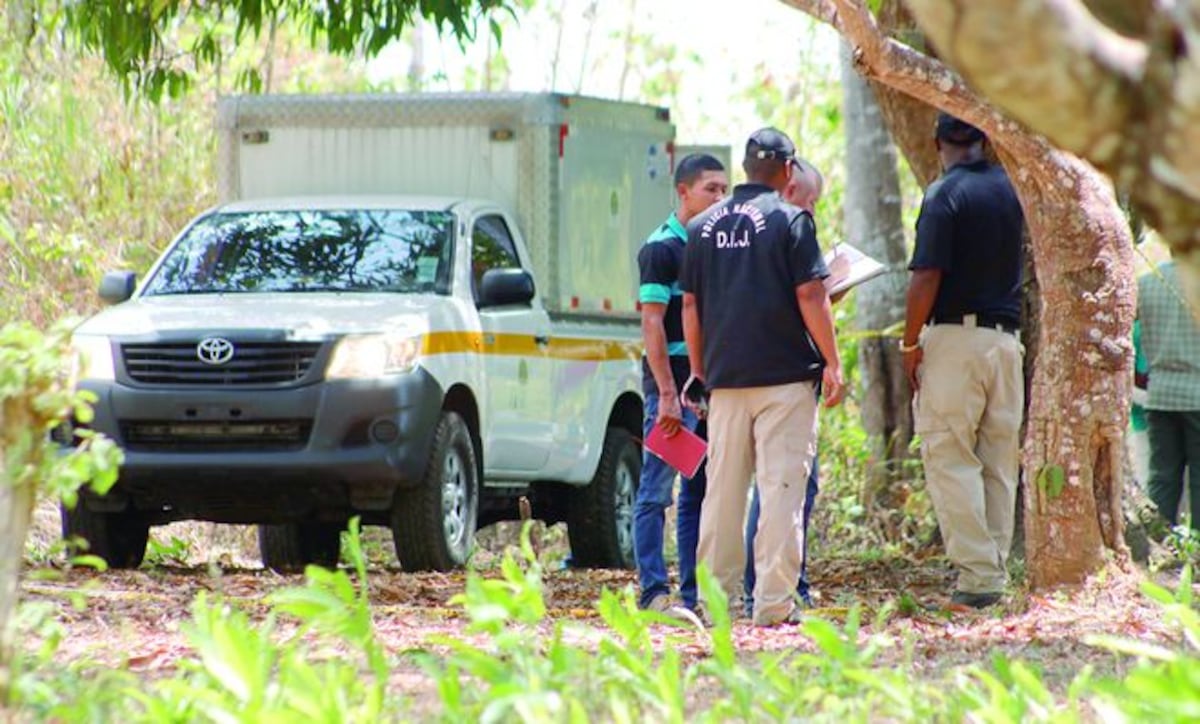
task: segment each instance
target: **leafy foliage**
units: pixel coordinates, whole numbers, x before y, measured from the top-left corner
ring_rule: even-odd
[[[73,503],[81,486],[88,485],[100,493],[114,485],[122,451],[110,440],[83,428],[74,433],[76,444],[66,453],[51,438],[52,431],[75,422],[86,426],[92,419],[93,394],[74,390],[74,378],[66,373],[72,356],[68,343],[69,331],[64,324],[45,334],[24,322],[0,327],[0,488],[0,522],[6,536],[5,556],[14,556],[0,565],[0,704],[7,698],[13,678],[11,669],[12,641],[9,620],[14,613],[21,571],[20,559],[36,499],[40,492]]]
[[[726,721],[730,720],[1071,722],[1101,718],[1107,721],[1194,721],[1200,699],[1200,620],[1193,605],[1190,572],[1186,572],[1176,594],[1151,586],[1145,590],[1179,626],[1188,645],[1182,651],[1114,639],[1095,639],[1094,644],[1136,659],[1128,676],[1097,681],[1087,669],[1077,674],[1065,694],[1052,692],[1038,666],[995,655],[989,665],[960,668],[939,679],[921,680],[911,663],[881,667],[878,657],[898,642],[887,636],[866,634],[856,609],[840,624],[812,616],[801,625],[807,642],[794,652],[754,657],[737,651],[729,611],[716,581],[702,569],[699,583],[714,627],[705,631],[637,608],[632,589],[602,591],[595,607],[604,625],[594,628],[560,618],[548,620],[540,567],[526,533],[519,553],[507,552],[496,578],[473,570],[458,602],[470,622],[465,637],[432,637],[421,650],[389,654],[380,641],[367,595],[366,565],[355,520],[346,539],[351,570],[308,569],[304,585],[281,590],[268,598],[269,610],[261,620],[243,607],[199,595],[186,628],[190,650],[175,671],[147,684],[131,671],[82,662],[63,666],[54,660],[66,631],[48,616],[45,605],[26,607],[19,622],[24,636],[41,646],[27,646],[15,668],[13,713],[37,720],[220,721],[364,721],[420,719],[446,721]],[[438,703],[433,709],[393,695],[388,676],[413,663],[419,664]]]
[[[63,316],[91,311],[95,306],[95,284],[103,270],[113,268],[145,269],[186,219],[211,202],[211,170],[215,149],[207,104],[198,96],[153,107],[123,102],[119,90],[101,74],[98,64],[65,52],[56,38],[40,35],[28,41],[27,51],[0,26],[0,101],[5,121],[0,140],[0,289],[0,320],[25,319],[42,329]]]
[[[127,90],[135,88],[156,102],[165,95],[177,99],[194,84],[193,73],[182,61],[189,60],[195,70],[221,65],[221,28],[226,21],[234,24],[234,44],[275,32],[280,24],[300,28],[314,48],[323,43],[328,52],[348,56],[359,52],[374,57],[418,17],[429,18],[439,32],[449,31],[462,42],[474,37],[478,18],[490,12],[510,9],[509,0],[347,0],[340,2],[312,3],[305,0],[218,0],[200,3],[181,0],[82,0],[65,5],[65,26],[83,47],[100,54],[111,71],[121,78]],[[252,71],[243,76],[243,86],[252,91],[259,90],[262,79]],[[189,41],[176,48],[176,30],[180,27],[196,28]]]
[[[121,452],[112,441],[84,429],[75,432],[82,443],[63,455],[50,438],[51,430],[71,419],[85,425],[93,418],[90,404],[96,400],[93,394],[73,389],[73,382],[65,372],[72,355],[67,341],[68,329],[62,325],[49,333],[43,333],[23,322],[0,327],[0,484],[16,487],[26,486],[71,501],[81,486],[88,484],[101,493],[115,483]]]

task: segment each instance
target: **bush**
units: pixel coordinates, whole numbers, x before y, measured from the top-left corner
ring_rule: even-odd
[[[1147,591],[1182,628],[1189,647],[1179,652],[1106,638],[1095,643],[1141,660],[1124,679],[1094,681],[1088,671],[1080,672],[1064,696],[1051,693],[1036,666],[996,656],[990,665],[963,668],[938,681],[918,680],[907,666],[880,668],[875,657],[894,642],[878,635],[861,640],[857,610],[841,626],[815,617],[802,624],[809,645],[793,653],[745,657],[735,649],[727,607],[713,578],[702,570],[699,583],[710,605],[713,628],[699,631],[663,615],[638,610],[632,590],[602,591],[597,606],[604,626],[593,628],[570,622],[547,622],[541,569],[525,536],[519,556],[508,552],[494,580],[472,571],[456,604],[463,606],[472,640],[434,636],[423,649],[389,656],[375,630],[367,597],[366,570],[356,520],[347,539],[353,571],[309,568],[304,586],[283,589],[269,597],[270,610],[262,624],[228,603],[198,596],[186,632],[191,651],[172,676],[147,684],[125,669],[110,670],[85,662],[56,667],[52,659],[65,631],[47,617],[44,605],[24,608],[23,631],[42,645],[27,648],[14,670],[15,714],[26,718],[76,721],[377,721],[419,718],[452,721],[582,722],[595,720],[684,722],[812,720],[822,722],[898,721],[1071,722],[1100,717],[1107,721],[1195,721],[1200,714],[1200,620],[1191,604],[1190,573],[1175,596],[1150,586]],[[427,673],[441,709],[421,712],[387,688],[393,667],[414,661]],[[689,663],[680,651],[699,642],[708,653]],[[283,621],[299,623],[292,634]]]

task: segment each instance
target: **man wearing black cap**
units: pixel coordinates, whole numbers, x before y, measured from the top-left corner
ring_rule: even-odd
[[[926,483],[950,558],[959,572],[952,603],[981,609],[999,602],[1007,581],[1006,564],[1013,533],[1019,450],[1018,434],[1023,407],[1022,347],[1019,340],[1023,213],[1014,190],[1002,168],[989,162],[984,155],[985,136],[979,129],[942,112],[935,127],[935,143],[945,173],[926,190],[918,221],[902,348],[906,370],[916,397],[916,431],[920,436]]]
[[[731,601],[739,593],[745,552],[742,531],[749,480],[754,475],[761,499],[762,514],[755,541],[754,624],[767,627],[797,618],[793,598],[802,560],[802,510],[816,443],[818,387],[822,387],[829,407],[839,402],[843,394],[842,377],[828,295],[821,280],[829,274],[821,257],[811,214],[786,203],[779,196],[793,174],[794,145],[781,131],[768,128],[755,132],[748,141],[743,166],[749,182],[735,188],[731,197],[692,220],[680,284],[684,292],[684,329],[692,375],[709,390],[709,485],[701,512],[698,559],[707,565]]]

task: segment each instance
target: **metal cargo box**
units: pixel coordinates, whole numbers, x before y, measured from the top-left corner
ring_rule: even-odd
[[[225,97],[219,101],[219,194],[222,201],[298,195],[405,194],[479,198],[495,201],[516,215],[532,261],[542,297],[550,311],[622,316],[636,312],[637,252],[642,240],[662,222],[672,207],[673,124],[664,108],[557,94],[481,94],[281,95]]]

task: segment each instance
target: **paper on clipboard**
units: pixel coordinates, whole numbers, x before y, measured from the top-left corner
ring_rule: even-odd
[[[848,243],[838,243],[823,257],[830,274],[824,281],[828,294],[832,295],[840,293],[882,274],[886,271],[886,267],[876,260],[866,255]]]
[[[667,437],[660,425],[656,423],[643,442],[647,450],[681,473],[686,478],[694,478],[706,456],[707,448],[706,441],[686,428],[682,428],[673,436]]]

